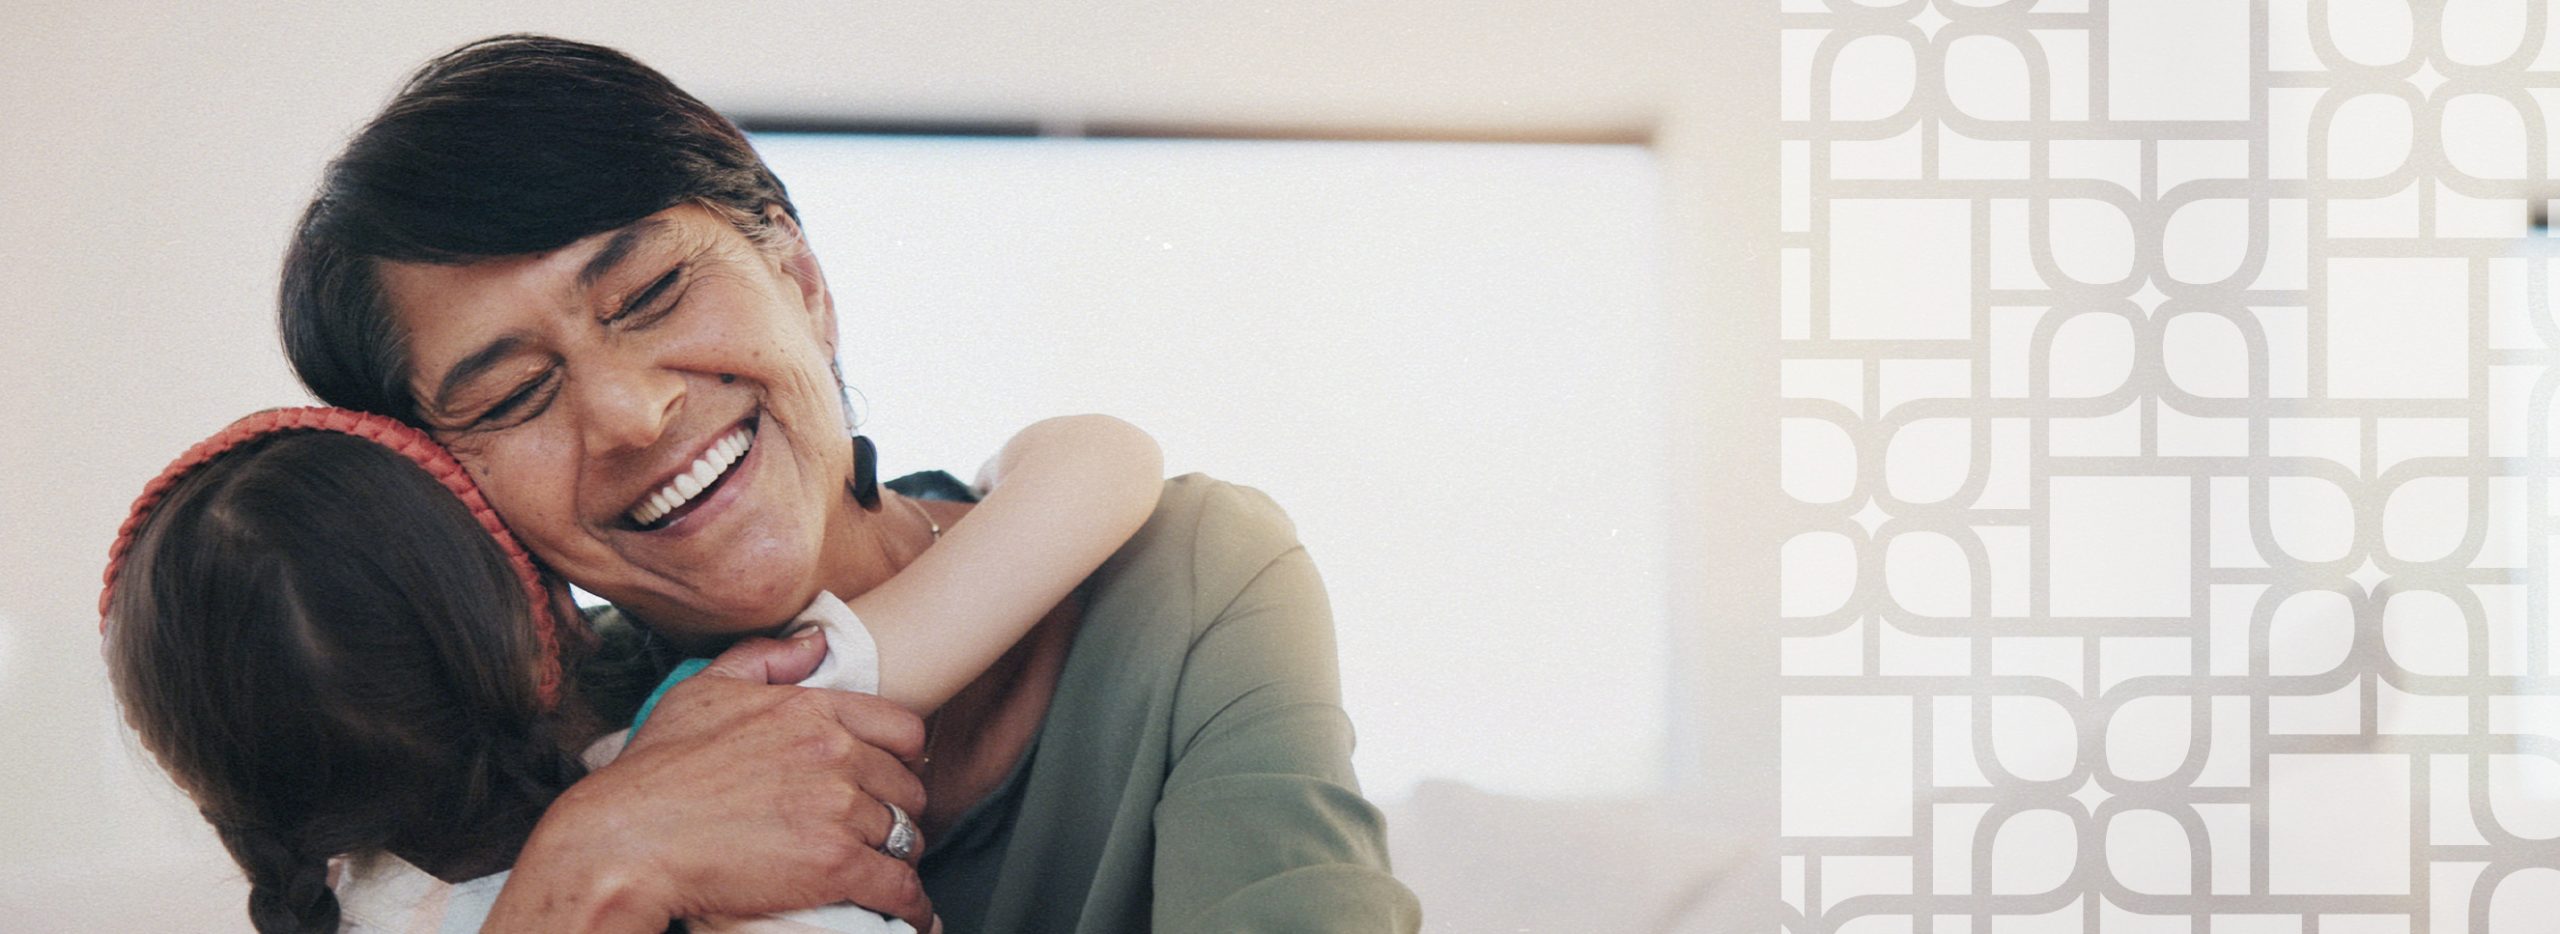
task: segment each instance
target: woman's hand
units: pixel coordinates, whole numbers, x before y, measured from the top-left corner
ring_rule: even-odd
[[[924,734],[920,718],[874,696],[787,686],[812,671],[826,653],[822,638],[745,641],[666,694],[620,758],[574,785],[550,807],[520,855],[485,931],[607,930],[660,931],[675,917],[757,914],[848,901],[929,928],[933,913],[912,866],[877,850],[892,822],[884,800],[913,814],[924,812],[923,786],[901,762],[920,754]]]

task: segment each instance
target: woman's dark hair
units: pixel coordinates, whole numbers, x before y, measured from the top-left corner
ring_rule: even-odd
[[[710,206],[762,245],[772,245],[764,210],[774,205],[798,220],[782,186],[733,123],[640,62],[609,48],[542,36],[508,35],[471,42],[424,65],[328,167],[288,249],[280,292],[280,323],[286,354],[304,385],[326,403],[418,423],[403,339],[383,298],[374,266],[379,261],[455,264],[548,251],[688,201]]]
[[[290,432],[252,441],[203,465],[175,484],[139,529],[108,601],[106,656],[119,701],[145,745],[190,794],[249,878],[249,914],[260,931],[336,931],[339,907],[324,880],[328,858],[385,849],[452,880],[504,869],[552,799],[583,773],[536,697],[540,652],[525,592],[503,554],[459,500],[416,463],[373,442],[330,432]]]

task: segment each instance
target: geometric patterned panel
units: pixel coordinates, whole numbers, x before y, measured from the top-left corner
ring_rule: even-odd
[[[2554,670],[2560,457],[2559,251],[2543,229],[2560,138],[2560,20],[2543,2],[2359,0],[1915,0],[1877,7],[1843,0],[1781,0],[1781,481],[1794,514],[1780,557],[1780,886],[1785,930],[1801,932],[2560,932],[2560,673]]]

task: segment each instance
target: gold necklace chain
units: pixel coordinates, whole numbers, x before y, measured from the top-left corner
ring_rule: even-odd
[[[937,543],[944,530],[926,509],[913,497],[899,496],[898,498],[908,503],[911,508],[927,522],[933,540]]]

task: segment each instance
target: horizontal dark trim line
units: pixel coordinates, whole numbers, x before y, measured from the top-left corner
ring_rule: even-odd
[[[1098,123],[1087,127],[1085,135],[1093,137],[1416,142],[1593,144],[1649,145],[1654,140],[1652,126],[1511,127],[1415,126],[1233,125],[1169,123]]]
[[[1039,125],[1032,121],[984,121],[909,119],[848,119],[730,114],[731,119],[748,133],[908,136],[1007,137],[1035,137],[1043,135]]]
[[[902,136],[1129,139],[1194,139],[1217,140],[1429,142],[1651,145],[1655,129],[1648,125],[1596,125],[1572,127],[1520,128],[1496,127],[1243,124],[1113,121],[1052,125],[1032,120],[912,119],[731,114],[731,118],[749,133]]]

